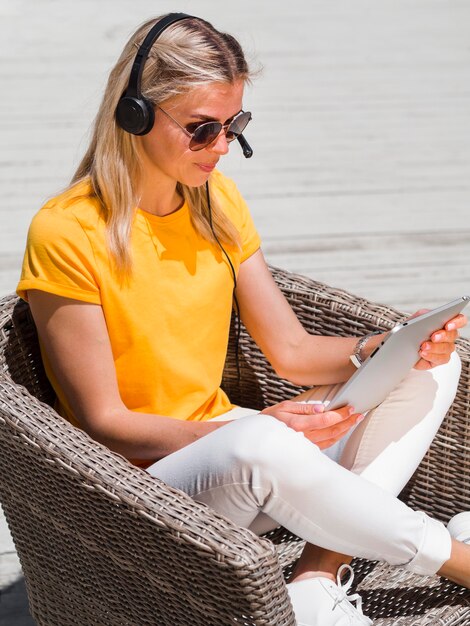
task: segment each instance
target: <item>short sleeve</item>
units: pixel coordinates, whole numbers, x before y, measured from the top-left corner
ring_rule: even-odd
[[[241,262],[245,261],[249,257],[261,247],[261,239],[256,228],[248,206],[242,195],[233,181],[220,173],[216,172],[217,177],[216,179],[221,191],[225,195],[227,202],[225,205],[230,218],[233,222],[239,231],[242,245],[241,258]]]
[[[34,217],[29,229],[21,276],[17,289],[17,294],[27,301],[27,290],[36,289],[62,296],[80,300],[91,303],[100,304],[100,293],[98,275],[92,246],[79,221],[71,211],[43,208]]]

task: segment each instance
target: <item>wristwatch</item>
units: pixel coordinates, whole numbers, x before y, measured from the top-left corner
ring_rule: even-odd
[[[361,352],[363,348],[366,344],[369,339],[373,336],[381,333],[382,331],[378,330],[367,334],[359,339],[355,346],[353,353],[349,357],[351,362],[353,363],[356,368],[360,367],[364,361],[364,358]]]

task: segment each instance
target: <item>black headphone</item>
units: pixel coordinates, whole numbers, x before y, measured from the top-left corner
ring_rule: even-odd
[[[184,13],[170,13],[160,20],[151,28],[137,52],[131,71],[127,88],[118,103],[116,110],[116,120],[120,127],[127,132],[136,135],[145,135],[153,128],[155,115],[153,105],[141,94],[141,80],[144,66],[152,46],[161,33],[174,23],[186,19],[200,19]],[[253,152],[243,135],[239,135],[238,140],[246,158],[250,158]]]

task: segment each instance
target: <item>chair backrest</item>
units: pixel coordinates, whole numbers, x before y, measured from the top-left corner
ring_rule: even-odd
[[[11,296],[0,301],[0,498],[23,567],[32,616],[40,626],[73,626],[77,624],[173,626],[177,624],[213,625],[230,624],[294,626],[294,619],[275,549],[271,543],[238,526],[181,492],[169,487],[98,443],[60,417],[50,406],[33,395],[50,402],[53,396],[43,373],[34,328],[25,303]]]
[[[28,304],[14,295],[4,297],[0,301],[0,373],[15,383],[24,387],[34,396],[43,402],[51,405],[54,400],[55,394],[44,372],[36,330]]]

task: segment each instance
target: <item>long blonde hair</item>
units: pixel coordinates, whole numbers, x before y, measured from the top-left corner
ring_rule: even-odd
[[[108,248],[120,276],[129,276],[132,270],[132,261],[129,244],[133,218],[138,199],[133,183],[139,177],[140,163],[136,137],[122,130],[116,122],[115,113],[118,102],[126,88],[137,50],[147,33],[162,16],[143,23],[130,38],[109,77],[101,105],[95,120],[90,144],[69,186],[86,179],[90,181],[95,195],[100,201],[106,224]],[[186,19],[170,26],[160,35],[152,47],[143,71],[141,87],[142,95],[154,105],[160,104],[168,98],[184,93],[193,88],[216,82],[232,83],[239,79],[249,82],[250,74],[243,52],[238,42],[230,35],[218,31],[209,23],[200,19]],[[191,187],[178,183],[177,189],[190,207],[191,219],[195,229],[206,239],[216,243],[209,221],[208,201],[204,187]],[[240,246],[238,233],[219,205],[216,197],[211,197],[212,224],[216,237],[228,245]]]

